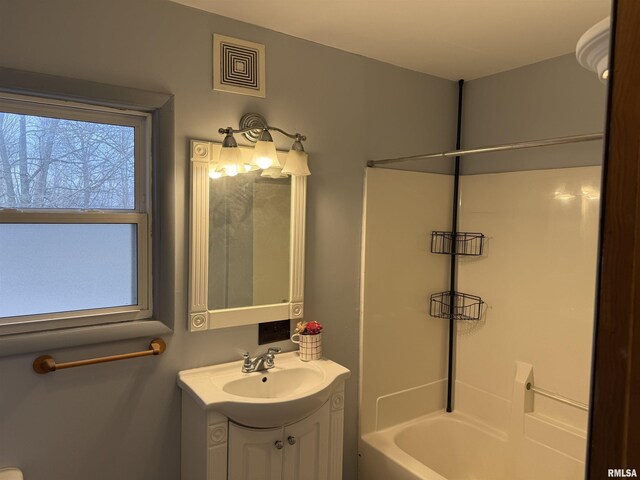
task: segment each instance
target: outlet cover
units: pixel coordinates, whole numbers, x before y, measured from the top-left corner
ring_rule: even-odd
[[[262,323],[259,324],[258,337],[258,344],[262,345],[290,339],[290,319],[285,320]]]

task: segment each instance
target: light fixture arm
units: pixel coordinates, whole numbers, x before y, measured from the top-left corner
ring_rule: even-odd
[[[228,127],[226,128],[219,128],[218,131],[221,134],[227,135],[230,134],[242,134],[255,129],[255,127],[248,127],[240,129],[233,129],[232,127]]]
[[[239,129],[234,129],[230,127],[225,128],[221,128],[217,131],[222,135],[237,134],[242,134],[250,141],[255,143],[259,140],[263,130],[272,131],[276,131],[296,141],[305,141],[308,139],[305,135],[298,133],[291,134],[278,127],[269,125],[264,117],[255,113],[247,113],[240,118]]]
[[[298,133],[292,134],[285,131],[277,127],[273,126],[265,125],[261,130],[276,131],[288,137],[297,141],[305,141],[308,139],[305,135]],[[218,131],[219,133],[224,135],[233,134],[244,134],[256,130],[256,126],[250,126],[252,127],[247,127],[236,129],[230,127],[224,128],[219,128]],[[257,141],[250,137],[249,140],[253,142]]]
[[[265,128],[270,131],[273,130],[278,132],[288,137],[297,141],[306,141],[307,139],[308,138],[304,135],[299,133],[291,134],[277,127],[273,126],[266,126]]]

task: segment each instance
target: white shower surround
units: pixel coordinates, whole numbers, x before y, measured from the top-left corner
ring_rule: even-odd
[[[525,388],[528,381],[582,403],[588,403],[599,203],[600,167],[572,168],[466,176],[462,178],[461,231],[481,231],[489,237],[485,258],[461,258],[459,288],[485,297],[489,306],[481,322],[459,322],[454,414],[443,413],[445,378],[432,379],[376,396],[374,411],[362,417],[359,476],[362,480],[468,480],[538,480],[542,478],[583,479],[587,412],[532,393]],[[380,312],[366,311],[367,296],[383,295],[372,286],[363,295],[364,359],[371,339],[380,334],[365,329],[379,325]],[[421,366],[429,364],[425,352],[441,352],[439,342],[421,335]],[[363,385],[361,404],[371,404],[368,385]],[[410,173],[391,172],[387,181],[394,183],[400,175],[406,181]],[[388,188],[380,178],[374,178],[383,196]],[[416,230],[403,233],[414,238],[425,226],[416,226]],[[400,377],[417,371],[406,364]],[[375,200],[376,195],[367,184],[367,198]],[[438,179],[414,173],[430,183]],[[414,193],[407,191],[395,195],[411,198]],[[361,381],[368,382],[366,362]],[[413,311],[419,305],[403,306],[402,310]],[[370,242],[364,246],[374,252],[377,247]],[[365,232],[366,239],[376,238],[374,232]],[[540,278],[531,275],[535,272],[548,272]],[[528,307],[520,311],[513,308],[524,303]],[[384,219],[375,218],[375,225],[385,224]],[[428,213],[421,221],[432,222]],[[490,278],[502,278],[496,285]],[[370,266],[365,255],[364,269]]]
[[[481,296],[488,304],[480,323],[458,322],[456,357],[456,381],[473,391],[485,392],[498,398],[506,405],[511,397],[514,365],[520,360],[534,365],[536,385],[582,403],[588,403],[593,335],[601,168],[596,166],[462,176],[461,181],[460,231],[481,231],[488,236],[484,258],[459,258],[458,288]],[[569,409],[556,401],[536,395],[536,411],[580,430],[587,429],[587,415],[579,409]],[[467,392],[458,390],[457,406],[467,407]],[[503,414],[480,418],[499,428],[505,427],[495,423]]]

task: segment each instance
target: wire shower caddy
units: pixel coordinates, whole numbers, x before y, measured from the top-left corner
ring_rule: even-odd
[[[457,320],[480,320],[484,303],[481,297],[473,295],[457,292],[446,291],[444,292],[435,293],[430,296],[430,315],[433,317]]]
[[[472,256],[479,256],[483,255],[484,251],[485,236],[481,233],[473,232],[461,232],[433,231],[431,237],[431,252],[437,254],[461,255]]]

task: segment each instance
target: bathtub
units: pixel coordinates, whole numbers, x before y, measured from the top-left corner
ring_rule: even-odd
[[[364,480],[513,480],[513,476],[509,474],[509,444],[504,434],[461,413],[452,413],[438,412],[409,422],[363,436],[360,443],[360,470],[359,479]]]
[[[577,432],[542,415],[532,413],[524,414],[522,428],[512,432],[511,438],[504,432],[497,430],[473,417],[460,412],[448,413],[442,411],[363,436],[360,441],[359,480],[582,480],[584,476],[584,459],[586,440],[584,433]]]

